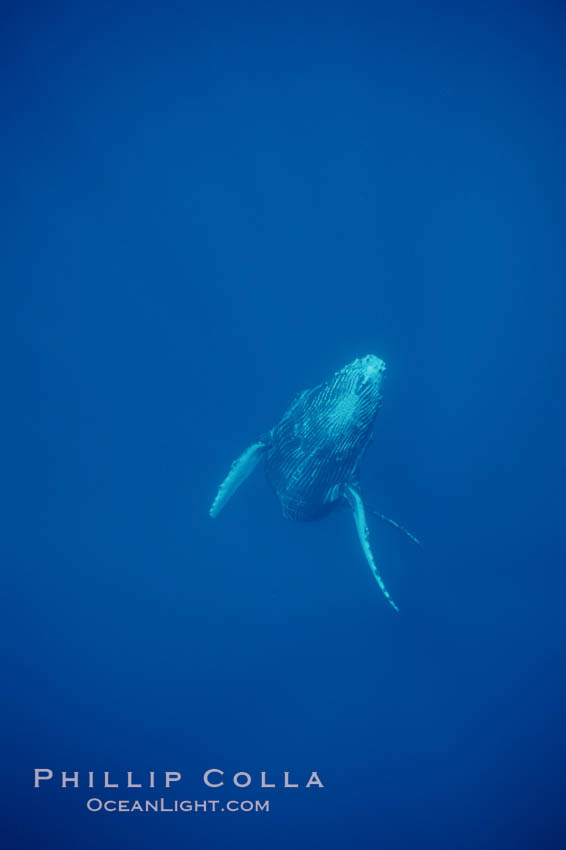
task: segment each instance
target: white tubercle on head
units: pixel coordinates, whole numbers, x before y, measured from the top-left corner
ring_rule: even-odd
[[[360,359],[361,370],[364,378],[364,383],[370,382],[380,384],[386,369],[385,361],[374,355],[368,355]]]

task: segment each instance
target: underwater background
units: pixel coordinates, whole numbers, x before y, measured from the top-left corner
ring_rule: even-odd
[[[8,337],[23,348],[10,380],[18,392],[29,375],[29,430],[14,433],[12,457],[18,474],[6,516],[18,542],[6,569],[9,709],[3,795],[11,800],[2,846],[13,848],[359,848],[430,850],[563,847],[566,839],[564,432],[565,192],[564,7],[557,3],[82,3],[8,4],[3,35],[9,208],[5,254],[16,319]],[[346,510],[317,523],[289,523],[259,470],[214,521],[207,514],[217,488],[236,456],[278,420],[296,393],[320,383],[353,358],[371,353],[387,361],[382,408],[361,474],[365,499],[419,536],[422,550],[374,517],[370,518],[373,547],[399,615],[383,599],[361,552],[352,518]],[[115,814],[87,812],[88,788],[60,789],[60,771],[182,771],[183,784],[168,791],[93,792],[101,798],[270,799],[270,813]],[[200,777],[208,767],[253,774],[251,789],[206,789]],[[261,790],[256,782],[262,769],[279,783],[285,770],[301,785],[317,770],[325,788]],[[52,768],[56,779],[34,790],[33,768]]]

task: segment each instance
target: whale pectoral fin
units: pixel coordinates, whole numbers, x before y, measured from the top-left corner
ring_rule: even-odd
[[[419,539],[413,534],[403,526],[392,519],[373,508],[368,506],[368,510],[373,514],[377,516],[382,520],[391,525],[403,533],[415,543],[420,546],[422,545]]]
[[[215,518],[233,494],[250,475],[254,470],[261,459],[264,453],[266,447],[264,443],[260,441],[247,448],[233,463],[228,474],[220,486],[209,512],[210,516]]]
[[[399,610],[389,593],[382,579],[370,548],[369,535],[363,501],[358,491],[348,484],[345,488],[345,494],[352,509],[355,522],[362,548],[374,576],[382,592],[392,607],[397,611]]]

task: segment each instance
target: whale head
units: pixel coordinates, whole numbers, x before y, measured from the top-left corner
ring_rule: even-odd
[[[345,366],[342,371],[355,379],[360,390],[365,388],[368,390],[380,390],[386,368],[385,362],[380,358],[375,355],[371,354],[355,360]]]
[[[334,390],[336,399],[348,399],[353,412],[358,413],[360,408],[364,411],[364,420],[372,419],[380,406],[382,385],[386,369],[385,361],[375,355],[371,354],[354,360],[337,373],[334,378]]]

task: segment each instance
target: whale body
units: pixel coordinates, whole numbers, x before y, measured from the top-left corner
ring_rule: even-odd
[[[399,610],[385,587],[371,550],[365,508],[361,493],[359,475],[360,465],[371,439],[375,419],[381,406],[383,377],[386,369],[385,362],[374,354],[353,361],[334,374],[330,380],[298,395],[284,414],[279,423],[244,451],[234,463],[220,487],[210,510],[210,515],[215,518],[235,491],[263,460],[266,478],[279,498],[285,517],[298,521],[318,520],[340,507],[347,506],[351,509],[362,548],[377,583],[393,608]],[[417,538],[397,523],[380,513],[371,511],[404,532],[417,543]]]

